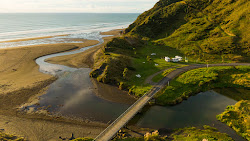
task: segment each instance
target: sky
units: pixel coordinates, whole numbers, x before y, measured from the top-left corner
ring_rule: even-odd
[[[0,13],[141,13],[153,7],[154,5],[158,0],[0,0]]]

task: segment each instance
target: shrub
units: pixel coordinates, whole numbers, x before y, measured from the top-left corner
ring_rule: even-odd
[[[248,140],[250,140],[250,116],[249,118],[250,112],[250,101],[248,100],[243,100],[241,101],[240,101],[233,106],[228,106],[225,111],[221,114],[216,116],[216,118],[222,122],[226,123],[227,125],[231,127],[239,134],[243,137]]]

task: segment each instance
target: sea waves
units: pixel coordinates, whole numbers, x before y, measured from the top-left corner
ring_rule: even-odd
[[[128,24],[122,24],[117,26],[113,26],[113,24],[108,24],[92,25],[91,28],[87,29],[81,29],[74,27],[67,29],[63,28],[59,28],[52,30],[44,29],[46,30],[38,30],[28,31],[16,32],[16,35],[20,35],[27,34],[27,37],[29,34],[29,38],[32,37],[36,37],[33,35],[37,35],[34,33],[39,33],[40,37],[53,36],[55,37],[27,40],[22,41],[6,42],[0,42],[0,48],[6,48],[19,47],[28,46],[39,45],[48,44],[67,43],[81,43],[84,41],[73,40],[76,39],[83,39],[96,40],[100,34],[98,33],[108,31],[114,29],[118,29],[123,28],[128,26]],[[4,33],[10,36],[11,35],[15,35],[12,31],[8,33]],[[0,37],[3,36],[3,33],[0,33]],[[59,35],[64,35],[62,36],[57,36]],[[61,31],[64,30],[66,31]]]

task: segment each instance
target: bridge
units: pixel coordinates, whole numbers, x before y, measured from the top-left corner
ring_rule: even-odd
[[[128,123],[130,119],[131,119],[147,104],[152,97],[166,85],[168,84],[168,82],[182,73],[192,69],[200,68],[204,67],[223,66],[232,66],[245,65],[250,66],[250,63],[231,63],[229,64],[217,64],[203,65],[205,64],[192,65],[181,68],[179,68],[169,74],[161,80],[158,84],[153,86],[153,87],[149,92],[144,95],[139,99],[132,105],[122,114],[112,123],[102,132],[93,140],[97,141],[107,141],[112,139],[118,131]]]

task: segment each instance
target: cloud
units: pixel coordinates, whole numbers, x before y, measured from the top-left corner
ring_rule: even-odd
[[[5,0],[0,2],[0,12],[13,12],[11,13],[18,12],[47,12],[45,13],[52,12],[84,12],[105,13],[140,13],[151,8],[158,0]]]

